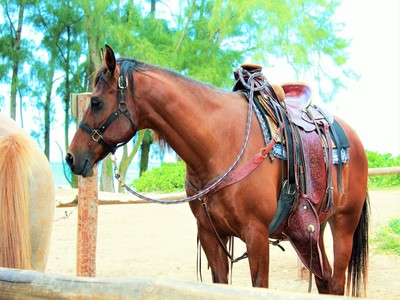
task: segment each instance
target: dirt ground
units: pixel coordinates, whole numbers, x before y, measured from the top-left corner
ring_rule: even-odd
[[[173,205],[141,204],[99,205],[97,244],[96,273],[97,277],[159,277],[187,281],[197,281],[196,270],[196,222],[187,204]],[[76,275],[76,257],[77,211],[69,207],[56,209],[49,259],[46,272],[57,274]],[[398,282],[400,275],[400,256],[378,254],[375,249],[371,246],[368,294],[368,299],[400,299],[400,286]],[[277,247],[272,246],[270,268],[270,289],[281,290],[307,293],[308,282],[304,280],[298,280],[298,261],[295,252],[289,243],[284,242],[285,253]],[[400,217],[400,190],[389,191],[370,191],[372,217],[371,236],[391,218]],[[233,270],[233,286],[251,286],[248,264],[246,259],[235,264]],[[208,271],[204,254],[202,266],[203,282],[211,283],[210,271]],[[241,255],[244,251],[244,244],[236,238],[235,243],[235,256]],[[328,253],[332,251],[331,243],[327,243]],[[62,218],[66,212],[72,214],[67,218]],[[317,293],[314,281],[312,293]]]

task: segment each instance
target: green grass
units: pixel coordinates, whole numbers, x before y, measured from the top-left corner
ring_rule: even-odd
[[[400,218],[396,218],[389,221],[388,225],[381,228],[372,240],[372,242],[376,247],[379,252],[387,254],[393,254],[400,255]]]

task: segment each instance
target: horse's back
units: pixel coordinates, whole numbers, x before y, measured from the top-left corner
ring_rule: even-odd
[[[0,170],[1,174],[0,181],[0,204],[2,208],[1,215],[2,232],[6,231],[5,225],[9,220],[14,222],[14,226],[8,226],[10,240],[15,238],[18,243],[10,247],[5,247],[3,243],[0,250],[3,254],[2,266],[20,268],[29,268],[44,271],[47,261],[55,204],[54,197],[54,182],[49,162],[37,144],[11,119],[3,114],[0,114],[0,141],[1,153]],[[17,247],[22,247],[19,251],[26,252],[24,262],[15,262],[12,254],[6,254],[6,250],[17,254]]]

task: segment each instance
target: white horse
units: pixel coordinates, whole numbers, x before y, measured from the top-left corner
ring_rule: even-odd
[[[54,182],[49,162],[35,141],[9,117],[0,112],[0,267],[37,270],[44,271],[47,263],[55,205],[55,197]]]

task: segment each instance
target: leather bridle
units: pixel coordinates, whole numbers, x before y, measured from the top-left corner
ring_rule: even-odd
[[[126,89],[128,85],[127,78],[123,76],[119,76],[117,81],[118,91],[118,107],[116,111],[110,115],[107,119],[98,129],[94,129],[86,123],[80,120],[79,127],[90,135],[94,141],[100,144],[109,152],[114,154],[117,149],[122,146],[126,144],[129,140],[114,146],[111,145],[104,140],[103,135],[106,130],[121,114],[125,116],[129,121],[133,129],[135,135],[138,130],[129,112],[126,102]]]

